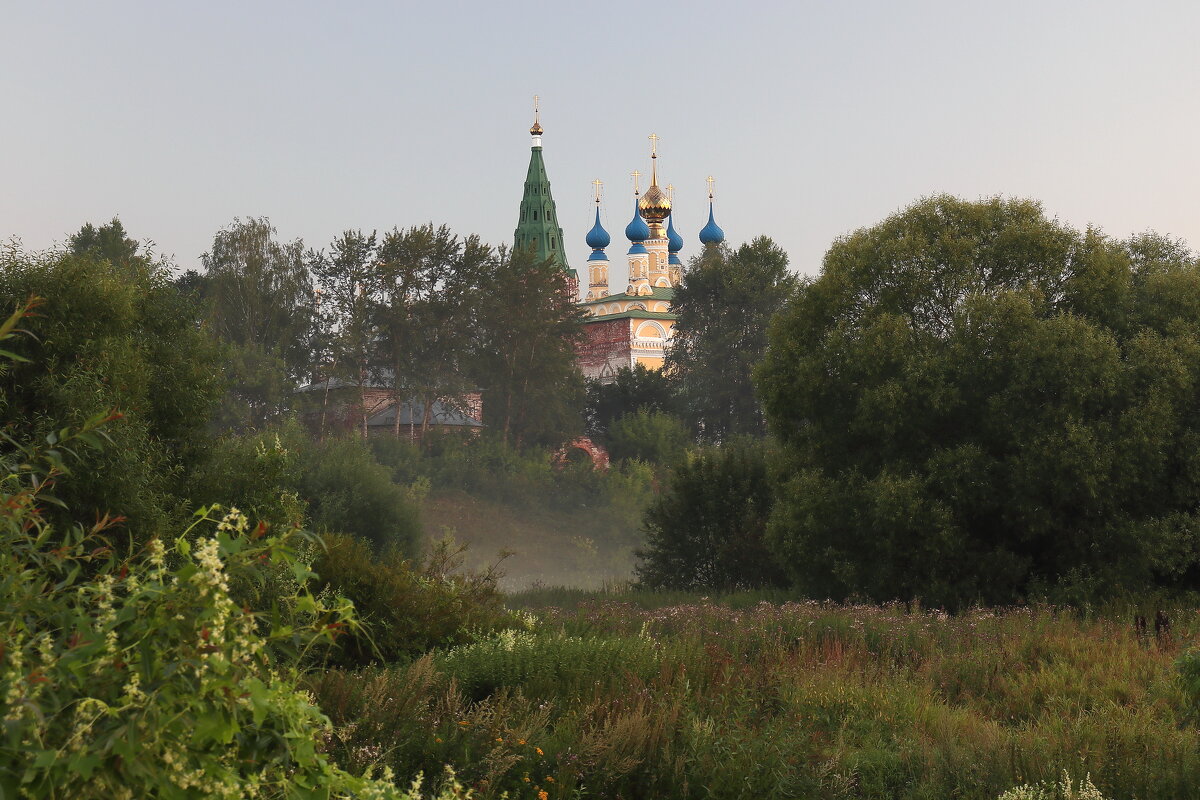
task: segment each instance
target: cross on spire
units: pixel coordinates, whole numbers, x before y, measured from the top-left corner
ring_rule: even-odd
[[[666,188],[669,200],[673,203],[673,197],[675,188],[672,184],[668,184]]]
[[[534,96],[535,118],[535,123],[539,122],[539,95],[535,94]]]
[[[595,201],[598,206],[601,200],[601,193],[603,182],[597,179],[592,182],[594,189]]]
[[[640,193],[638,180],[642,173],[641,173],[637,169],[630,173],[634,180],[635,195]]]
[[[706,178],[706,182],[708,187],[708,196],[711,202],[713,198],[713,187],[715,182],[715,178],[711,175]]]

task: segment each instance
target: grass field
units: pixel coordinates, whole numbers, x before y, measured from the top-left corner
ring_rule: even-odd
[[[1139,637],[1123,610],[1093,617],[1051,608],[974,611],[957,616],[903,607],[784,602],[756,593],[709,600],[687,595],[598,594],[542,589],[512,597],[512,606],[529,609],[528,625],[385,669],[328,674],[313,690],[337,724],[351,727],[338,752],[352,765],[381,758],[402,774],[437,774],[447,762],[484,797],[573,798],[993,798],[1017,784],[1058,778],[1063,771],[1091,778],[1107,798],[1200,798],[1200,750],[1195,699],[1179,676],[1177,659],[1196,642],[1199,627],[1195,610],[1170,610],[1171,633]]]

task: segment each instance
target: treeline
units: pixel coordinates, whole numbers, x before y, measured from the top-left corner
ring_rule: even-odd
[[[226,345],[225,369],[231,390],[217,418],[223,427],[240,430],[259,429],[298,407],[296,389],[305,383],[329,380],[358,389],[356,428],[365,436],[368,417],[375,411],[364,398],[367,387],[383,388],[426,409],[422,426],[427,428],[435,401],[458,406],[469,393],[482,391],[484,423],[512,445],[553,445],[579,431],[582,383],[574,367],[574,342],[578,335],[578,311],[567,290],[567,275],[525,252],[490,247],[474,236],[461,237],[431,224],[385,232],[346,231],[322,250],[307,249],[302,241],[280,242],[267,219],[240,220],[216,234],[211,249],[202,256],[203,271],[189,271],[177,281],[200,302],[205,323]]]
[[[700,587],[785,583],[812,597],[918,600],[934,605],[1005,604],[1043,598],[1078,604],[1127,593],[1196,591],[1200,585],[1200,265],[1184,244],[1150,233],[1122,241],[1048,220],[1037,202],[999,200],[967,202],[944,196],[924,200],[876,225],[835,240],[818,277],[802,282],[770,326],[769,347],[751,374],[770,438],[699,454],[679,468],[648,517],[649,543],[642,579],[651,586]],[[728,383],[712,380],[714,394]]]

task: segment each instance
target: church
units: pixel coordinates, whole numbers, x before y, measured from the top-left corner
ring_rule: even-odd
[[[591,251],[587,261],[588,282],[586,294],[579,301],[587,314],[584,326],[586,338],[578,350],[578,363],[585,377],[611,381],[618,370],[641,364],[650,369],[662,369],[676,317],[670,308],[675,289],[681,280],[683,265],[679,255],[686,244],[672,222],[673,190],[669,185],[664,192],[657,180],[657,136],[652,134],[650,186],[641,194],[637,181],[642,175],[635,170],[632,218],[624,232],[630,244],[627,255],[629,280],[623,291],[611,293],[609,281],[609,261],[606,251],[612,239],[600,222],[600,181],[595,181],[595,223],[584,240]],[[535,120],[530,132],[532,139],[531,155],[514,239],[516,248],[534,248],[539,259],[553,259],[568,275],[573,294],[579,298],[579,272],[570,268],[543,158],[542,137],[544,132],[535,106]],[[714,220],[712,178],[708,178],[709,220],[698,236],[703,247],[716,247],[724,241],[724,233]]]

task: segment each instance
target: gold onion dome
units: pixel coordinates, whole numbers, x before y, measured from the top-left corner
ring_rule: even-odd
[[[536,121],[530,129],[530,134],[534,136],[539,136],[543,134],[543,129],[540,122]]]
[[[671,202],[655,181],[639,200],[639,207],[643,218],[649,223],[660,223],[670,215],[671,209]]]

